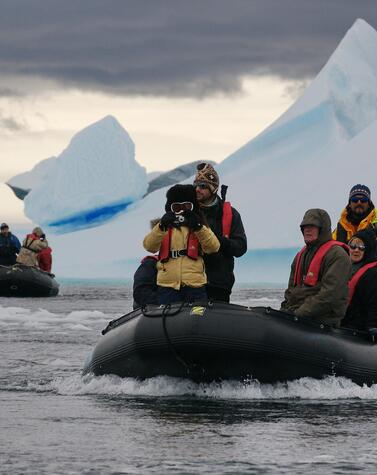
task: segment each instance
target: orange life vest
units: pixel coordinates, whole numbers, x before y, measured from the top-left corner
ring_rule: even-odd
[[[318,282],[320,268],[324,257],[330,248],[334,246],[342,246],[349,254],[349,249],[347,245],[338,241],[330,240],[323,244],[318,248],[311,261],[306,275],[303,279],[303,284],[310,286],[315,286]],[[296,257],[296,263],[294,277],[294,286],[300,285],[302,278],[302,255],[306,250],[308,246],[304,246],[299,252]]]
[[[377,267],[377,261],[364,265],[353,275],[348,284],[349,290],[348,303],[350,304],[352,300],[357,285],[360,279],[365,273],[365,272],[371,268],[376,267]]]

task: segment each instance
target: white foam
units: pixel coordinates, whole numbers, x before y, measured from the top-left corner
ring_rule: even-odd
[[[62,329],[69,330],[81,330],[86,331],[91,330],[94,325],[103,324],[113,317],[98,311],[74,311],[65,315],[53,313],[43,309],[34,310],[18,307],[4,307],[0,306],[0,326],[9,326],[13,325],[22,328],[26,328],[45,329],[58,326]]]
[[[74,375],[67,378],[58,378],[43,386],[37,385],[33,389],[39,391],[43,390],[51,391],[64,395],[105,395],[112,396],[116,395],[131,396],[177,397],[186,396],[215,399],[250,400],[275,400],[288,399],[311,400],[333,400],[346,399],[377,400],[377,385],[360,387],[348,379],[340,377],[328,377],[322,380],[317,380],[310,378],[303,378],[292,382],[272,384],[261,384],[257,381],[240,382],[228,381],[220,383],[202,384],[197,384],[192,381],[161,376],[141,381],[131,378],[122,378],[112,375],[108,375],[99,377]]]

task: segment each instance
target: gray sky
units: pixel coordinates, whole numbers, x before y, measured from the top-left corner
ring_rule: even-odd
[[[45,0],[0,0],[0,72],[4,75],[23,79],[22,84],[0,84],[0,95],[16,96],[32,93],[39,86],[38,81],[27,82],[27,78],[41,78],[60,82],[58,87],[69,87],[127,95],[158,95],[192,97],[204,97],[217,92],[231,93],[240,89],[242,75],[273,75],[290,79],[306,79],[317,73],[346,31],[358,17],[365,18],[372,26],[377,27],[377,0],[149,0],[83,0],[79,1]]]
[[[318,73],[356,18],[364,18],[372,27],[377,28],[377,0],[68,0],[0,0],[0,215],[3,221],[25,221],[21,204],[3,183],[14,175],[29,170],[38,162],[52,156],[58,156],[78,131],[109,114],[113,115],[129,133],[136,146],[136,160],[150,171],[165,170],[193,160],[208,160],[221,161],[266,128],[284,112]]]

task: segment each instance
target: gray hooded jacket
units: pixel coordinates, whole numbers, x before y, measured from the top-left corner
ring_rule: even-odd
[[[348,281],[351,269],[351,261],[346,251],[341,246],[332,246],[325,255],[321,264],[318,281],[315,286],[307,286],[302,282],[294,287],[294,278],[297,256],[293,259],[288,286],[285,292],[285,298],[281,305],[281,309],[293,313],[298,316],[311,318],[321,323],[332,324],[338,326],[346,311],[348,294]],[[320,228],[318,240],[314,243],[308,246],[302,257],[302,275],[305,276],[310,263],[319,247],[326,242],[332,239],[330,217],[326,211],[319,209],[310,209],[305,214],[301,226],[314,225]]]

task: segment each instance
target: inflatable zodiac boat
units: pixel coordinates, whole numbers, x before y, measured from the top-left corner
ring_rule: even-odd
[[[361,385],[365,383],[369,385],[377,382],[377,346],[369,334],[346,329],[337,329],[268,308],[260,307],[251,308],[230,304],[215,303],[203,305],[174,305],[163,307],[150,306],[144,309],[139,309],[110,322],[85,364],[84,373],[92,373],[96,375],[113,374],[120,376],[144,379],[160,375],[189,378],[197,382],[256,379],[263,383],[293,380],[303,377],[322,378],[328,375],[344,376]]]
[[[50,274],[34,267],[26,266],[20,264],[16,264],[12,266],[0,266],[0,296],[15,297],[45,297],[58,295],[59,285],[56,281],[53,274]]]

